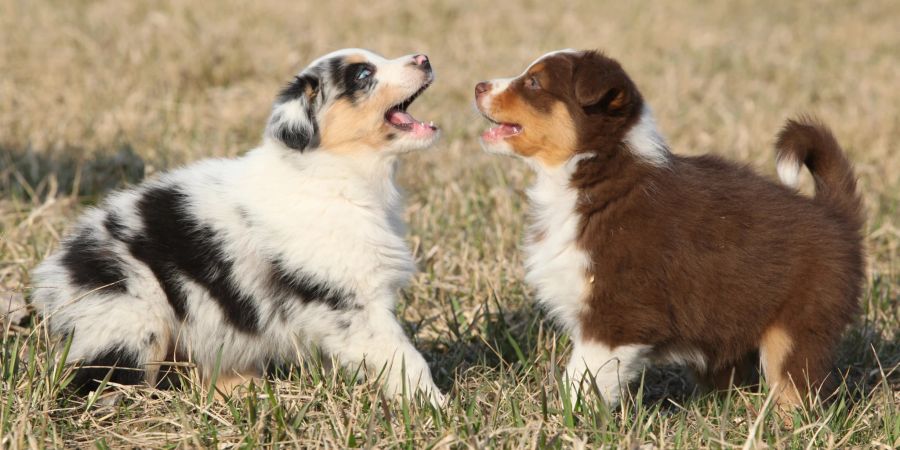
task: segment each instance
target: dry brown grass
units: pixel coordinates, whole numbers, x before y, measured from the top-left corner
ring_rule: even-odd
[[[209,156],[237,155],[257,144],[270,103],[281,84],[313,57],[340,47],[363,46],[391,56],[418,51],[430,54],[439,76],[436,84],[415,106],[418,116],[437,120],[446,134],[436,150],[408,157],[400,177],[409,197],[407,215],[422,274],[407,292],[401,312],[454,402],[441,412],[380,401],[371,386],[348,382],[339,374],[324,375],[317,363],[275,382],[254,399],[207,405],[200,386],[151,396],[128,390],[129,401],[113,409],[58,397],[41,335],[27,327],[10,329],[2,344],[0,447],[103,446],[358,445],[421,447],[432,445],[524,447],[597,445],[716,446],[900,446],[900,419],[897,414],[900,310],[898,261],[900,182],[900,3],[890,0],[859,2],[824,1],[650,2],[484,3],[424,0],[408,6],[384,0],[323,2],[272,0],[252,2],[0,0],[0,289],[25,293],[30,269],[54,247],[70,218],[108,189],[163,168]],[[568,344],[540,319],[523,284],[518,246],[524,213],[521,191],[530,177],[522,164],[481,154],[476,137],[485,125],[471,107],[473,85],[481,79],[516,74],[535,56],[560,47],[599,48],[618,58],[638,82],[676,153],[721,153],[773,173],[772,137],[786,118],[801,112],[815,112],[830,125],[856,164],[868,208],[869,281],[864,318],[849,334],[840,359],[853,381],[839,403],[796,416],[793,430],[765,410],[765,395],[742,389],[723,397],[686,398],[685,381],[676,370],[649,371],[642,402],[628,402],[616,413],[588,405],[567,406],[556,394],[554,375]]]

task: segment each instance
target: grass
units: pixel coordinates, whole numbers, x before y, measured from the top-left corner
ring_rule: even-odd
[[[73,217],[108,191],[175,165],[206,157],[236,155],[257,144],[270,103],[281,84],[313,57],[339,47],[362,46],[393,56],[419,51],[429,54],[439,75],[436,85],[416,103],[416,115],[439,122],[445,135],[435,150],[407,157],[399,178],[408,196],[407,219],[420,273],[404,293],[399,313],[452,402],[440,411],[417,403],[388,401],[351,371],[330,371],[315,357],[301,367],[286,368],[245,398],[216,403],[190,375],[182,389],[155,392],[108,385],[126,396],[117,407],[61,394],[67,373],[48,352],[45,330],[33,318],[4,330],[0,355],[0,448],[82,447],[456,447],[795,448],[900,447],[900,273],[898,267],[900,184],[900,93],[897,86],[900,63],[900,4],[891,0],[790,2],[772,0],[725,2],[531,2],[420,1],[411,6],[381,0],[312,2],[277,0],[248,2],[0,0],[0,292],[27,294],[30,270],[53,249]],[[812,111],[829,123],[855,163],[867,206],[868,288],[862,300],[863,312],[841,346],[838,364],[848,378],[834,402],[795,413],[789,424],[773,412],[765,389],[737,389],[719,395],[695,394],[683,371],[667,367],[648,370],[621,407],[611,411],[593,401],[568,404],[556,386],[570,345],[533,306],[531,291],[524,284],[519,246],[525,209],[522,192],[531,178],[523,164],[482,154],[475,139],[485,124],[470,107],[473,85],[482,79],[516,74],[537,55],[559,47],[601,48],[620,60],[641,87],[676,153],[715,153],[743,161],[773,175],[773,136],[786,117]]]

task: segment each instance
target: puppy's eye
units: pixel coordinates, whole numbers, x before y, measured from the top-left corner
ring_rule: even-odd
[[[357,72],[356,76],[356,80],[360,81],[370,77],[373,73],[371,69],[364,67]]]
[[[540,84],[536,76],[532,76],[527,80],[526,84],[528,88],[536,90],[541,88]]]

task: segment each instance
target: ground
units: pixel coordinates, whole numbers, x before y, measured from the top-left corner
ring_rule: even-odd
[[[4,301],[29,292],[29,270],[54,249],[72,218],[110,190],[177,165],[206,157],[237,155],[258,144],[272,98],[292,74],[318,55],[340,47],[363,46],[392,57],[419,51],[431,56],[438,82],[412,107],[417,116],[437,121],[445,132],[436,149],[404,158],[399,180],[407,194],[406,218],[420,273],[402,296],[399,314],[452,401],[440,410],[382,399],[373,385],[354,382],[354,373],[328,371],[317,361],[272,378],[248,397],[225,403],[212,401],[203,385],[188,383],[180,390],[153,392],[124,388],[125,399],[114,407],[60,393],[65,374],[47,351],[46,338],[35,317],[5,330],[0,353],[0,447],[221,447],[238,446],[407,447],[587,447],[674,448],[720,447],[897,448],[900,444],[900,299],[900,268],[898,264],[900,177],[900,3],[891,0],[794,2],[773,0],[724,2],[521,2],[418,1],[408,5],[384,0],[323,2],[275,0],[249,2],[0,0],[0,288]],[[714,153],[745,162],[774,177],[773,137],[786,118],[811,111],[830,124],[856,166],[866,203],[867,286],[861,315],[846,336],[838,361],[848,380],[834,402],[786,417],[775,414],[764,389],[737,389],[721,395],[694,393],[691,383],[678,368],[650,369],[622,406],[611,411],[600,405],[563,402],[556,383],[571,345],[544,319],[523,279],[520,245],[526,206],[522,194],[531,177],[523,163],[482,154],[476,139],[485,124],[472,107],[473,87],[479,80],[517,74],[538,54],[563,47],[600,48],[619,59],[643,91],[675,153]]]

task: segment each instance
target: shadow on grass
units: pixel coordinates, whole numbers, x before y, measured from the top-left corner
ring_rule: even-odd
[[[419,347],[431,365],[436,384],[445,392],[452,392],[455,381],[482,374],[503,371],[511,371],[517,376],[535,376],[543,378],[535,382],[555,384],[553,377],[562,373],[569,349],[568,339],[562,336],[539,309],[531,306],[508,310],[485,307],[471,322],[462,323],[451,313],[446,314],[445,318],[455,339],[440,339],[420,342]],[[660,404],[662,409],[675,408],[672,402],[682,404],[695,394],[695,386],[686,370],[675,367],[649,367],[644,374],[643,402],[646,406]],[[415,329],[415,323],[407,325]]]
[[[113,152],[95,152],[85,157],[83,151],[71,150],[63,152],[45,152],[28,149],[9,148],[0,146],[0,190],[5,196],[30,199],[37,202],[55,189],[55,195],[70,195],[95,199],[109,191],[126,185],[138,183],[145,177],[145,161],[129,146],[123,146]]]
[[[557,343],[566,343],[566,338],[557,338],[549,321],[539,309],[531,306],[510,310],[485,306],[477,316],[466,324],[450,310],[444,315],[453,337],[421,342],[419,346],[432,366],[436,384],[447,393],[454,388],[454,380],[466,379],[467,373],[509,370],[521,375],[537,365],[536,373],[547,373],[554,370],[562,370],[568,345],[554,345],[546,339],[557,339]],[[876,389],[887,389],[894,392],[900,390],[900,335],[882,320],[858,322],[847,331],[837,351],[833,373],[834,387],[846,391],[846,396],[831,396],[832,392],[823,392],[825,400],[842,397],[857,402],[867,400]],[[648,366],[643,375],[642,403],[647,407],[659,406],[661,411],[674,410],[710,392],[696,384],[689,369],[675,366]],[[895,318],[899,299],[891,297],[890,281],[876,278],[871,286],[872,304],[879,314]],[[758,366],[749,380],[736,386],[753,390],[760,389],[760,370]],[[631,388],[633,395],[641,381],[635,381]],[[711,392],[724,398],[726,391]],[[549,349],[556,346],[556,354],[551,355]],[[406,324],[412,329],[416,324]]]
[[[493,311],[484,304],[472,320],[467,320],[461,315],[447,309],[440,320],[446,321],[450,332],[434,340],[423,340],[417,344],[425,357],[430,363],[435,382],[443,391],[450,391],[454,386],[454,381],[463,378],[466,373],[474,370],[484,372],[499,370],[518,370],[535,363],[535,359],[542,361],[547,359],[545,355],[535,356],[541,351],[539,339],[544,339],[539,330],[542,314],[529,308],[523,309]],[[418,328],[419,324],[406,323],[406,327],[410,329]]]
[[[873,390],[887,388],[894,392],[900,391],[900,336],[898,324],[887,322],[900,317],[900,298],[891,293],[896,290],[896,281],[892,283],[887,277],[877,276],[872,280],[864,307],[876,310],[864,312],[865,319],[859,321],[846,333],[838,352],[836,360],[836,367],[844,380],[854,399],[868,396]],[[873,315],[876,320],[869,320]]]

